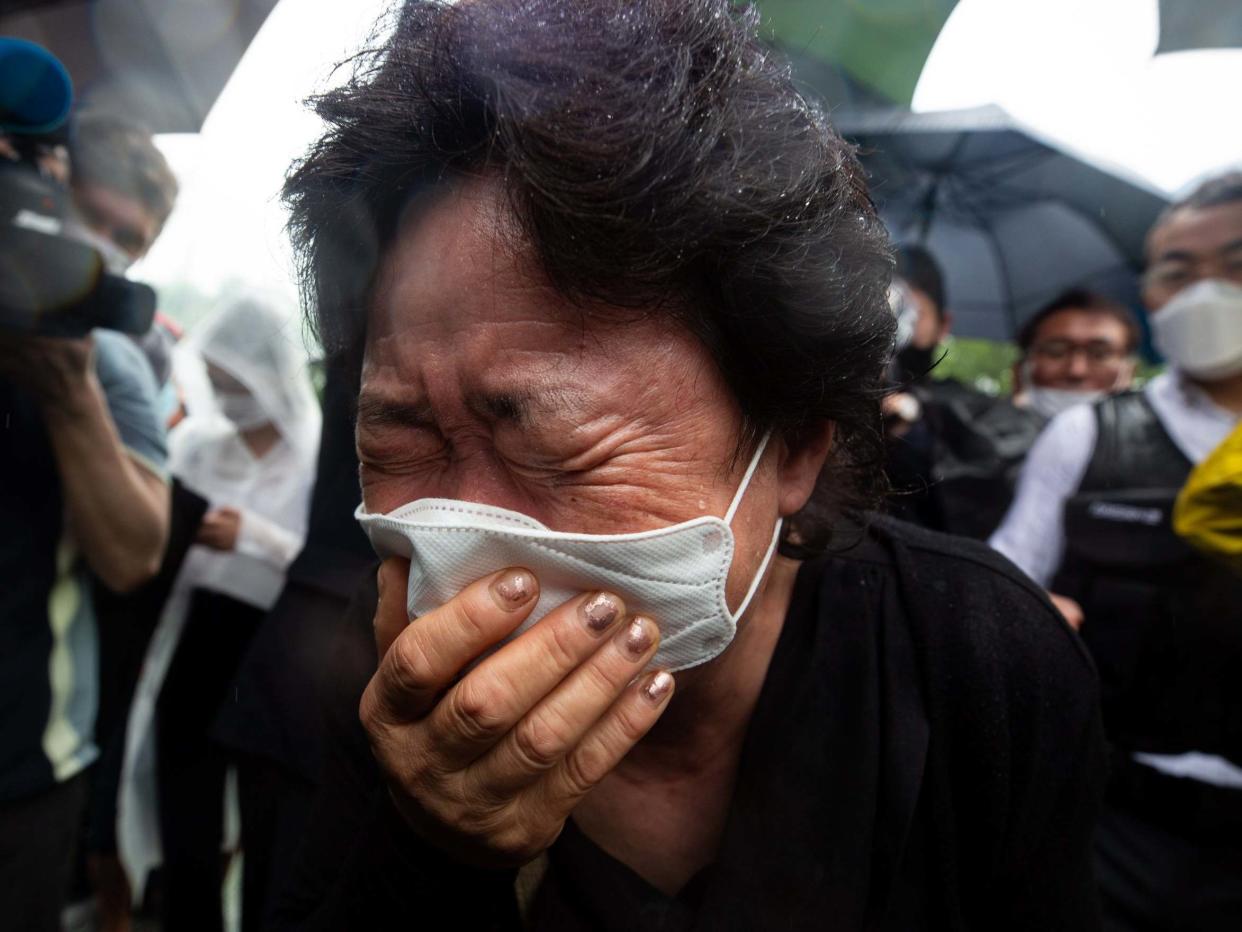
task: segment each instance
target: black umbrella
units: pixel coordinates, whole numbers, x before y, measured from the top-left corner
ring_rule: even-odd
[[[1205,48],[1225,48],[1242,46],[1242,4],[1235,0],[1159,0],[1160,27],[1157,54]]]
[[[34,41],[49,49],[65,64],[73,80],[77,98],[86,105],[141,122],[154,132],[196,132],[260,26],[274,7],[277,0],[25,0],[9,0],[0,5],[0,33]]]
[[[1025,318],[1070,287],[1090,287],[1132,304],[1137,302],[1137,272],[1142,268],[1145,233],[1168,201],[1144,183],[1065,152],[1020,127],[999,107],[990,106],[969,110],[922,113],[901,112],[844,114],[836,128],[861,146],[860,154],[871,179],[873,195],[896,241],[922,243],[944,267],[948,302],[955,316],[954,330],[962,336],[1010,339]]]

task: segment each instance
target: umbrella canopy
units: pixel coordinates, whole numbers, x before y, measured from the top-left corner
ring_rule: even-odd
[[[832,105],[843,103],[836,90],[841,78],[833,74],[833,66],[843,70],[848,79],[861,83],[873,94],[893,104],[909,105],[930,50],[958,0],[772,0],[757,0],[764,29],[795,60],[819,60],[821,67],[805,69],[796,61],[796,73]],[[826,84],[818,83],[827,76]]]
[[[860,156],[871,179],[872,193],[896,241],[921,243],[937,258],[944,271],[948,303],[955,316],[954,329],[961,336],[1009,339],[1027,317],[1070,287],[1089,287],[1135,305],[1138,298],[1137,273],[1142,267],[1145,234],[1168,201],[1144,183],[1063,151],[1016,124],[1000,107],[990,106],[966,110],[923,113],[900,112],[847,114],[836,122],[838,130],[861,146]]]
[[[154,132],[196,132],[276,0],[77,0],[9,0],[0,15],[0,34],[28,39],[49,49],[65,64],[73,80],[78,100],[84,105],[141,122]]]
[[[1159,0],[1160,27],[1157,54],[1205,48],[1242,47],[1242,5],[1236,0]]]

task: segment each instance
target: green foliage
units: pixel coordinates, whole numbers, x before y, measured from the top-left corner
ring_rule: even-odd
[[[939,379],[951,378],[972,386],[981,391],[994,395],[1009,394],[1012,390],[1012,368],[1019,356],[1017,347],[1012,343],[982,339],[951,337],[940,346],[944,356],[932,373],[933,377]]]
[[[956,4],[956,0],[798,0],[758,0],[764,33],[786,48],[840,66],[860,82],[894,102],[908,105],[928,56],[946,20]]]
[[[954,379],[991,395],[1009,395],[1012,391],[1013,367],[1019,357],[1018,347],[1010,342],[971,338],[951,337],[940,346],[944,357],[931,373],[934,379]],[[1136,388],[1164,370],[1164,365],[1140,359],[1135,378]]]

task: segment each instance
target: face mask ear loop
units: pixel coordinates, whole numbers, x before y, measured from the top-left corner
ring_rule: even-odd
[[[735,621],[743,615],[764,576],[767,568],[776,549],[783,520],[778,517],[768,549],[760,566],[754,575],[750,586],[742,602],[732,616]],[[743,496],[760,462],[771,435],[770,430],[763,437],[742,479],[732,502],[724,517],[725,523],[730,525]]]
[[[752,579],[751,584],[744,598],[736,611],[732,615],[735,622],[742,617],[757,590],[776,551],[783,523],[783,519],[778,518],[773,533],[770,543],[763,560]]]
[[[730,524],[739,506],[745,491],[758,466],[771,435],[769,430],[763,437],[741,481],[733,499],[723,519],[726,524]]]

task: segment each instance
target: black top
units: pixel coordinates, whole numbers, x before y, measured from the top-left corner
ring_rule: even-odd
[[[666,897],[597,848],[570,824],[548,854],[547,871],[525,915],[525,927],[542,930],[833,929],[1085,930],[1098,928],[1089,842],[1104,770],[1094,671],[1082,645],[1036,587],[1001,557],[979,545],[883,520],[850,552],[808,562],[800,570],[791,606],[746,738],[732,807],[718,858],[675,897]],[[357,721],[357,701],[375,665],[370,623],[375,598],[373,582],[356,603],[344,630],[336,696],[329,713],[336,749],[296,880],[282,898],[281,928],[523,929],[512,873],[463,868],[421,842],[404,826],[388,798]]]
[[[1010,399],[991,396],[950,379],[925,380],[912,388],[922,407],[922,414],[903,437],[891,440],[886,467],[894,488],[889,510],[895,516],[934,529],[985,541],[999,525],[1013,500],[1021,465],[1048,419],[1029,409],[1016,407]]]

